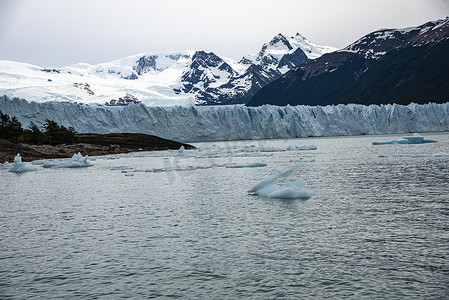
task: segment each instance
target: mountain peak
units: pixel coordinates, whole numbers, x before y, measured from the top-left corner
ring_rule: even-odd
[[[279,48],[287,48],[288,50],[292,50],[293,48],[289,41],[289,39],[285,36],[283,34],[279,33],[269,42],[269,46]]]
[[[291,38],[298,39],[299,39],[307,41],[307,38],[302,35],[303,34],[297,33],[296,34],[294,37]]]
[[[259,53],[255,56],[246,56],[241,61],[249,66],[250,62],[258,64],[269,61],[272,62],[279,61],[283,55],[290,55],[298,51],[298,49],[302,50],[308,59],[314,59],[324,54],[338,50],[337,48],[317,45],[311,42],[301,34],[297,33],[293,36],[289,37],[281,33],[279,33],[271,39],[270,42],[264,44]]]

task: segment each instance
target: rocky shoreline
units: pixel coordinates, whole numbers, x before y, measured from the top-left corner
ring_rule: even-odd
[[[155,136],[143,134],[125,133],[120,133],[116,134],[76,134],[76,143],[72,145],[63,144],[54,146],[50,145],[39,145],[17,144],[4,140],[0,140],[0,163],[8,162],[12,162],[17,154],[21,154],[23,161],[31,161],[41,159],[68,158],[79,152],[83,155],[93,156],[126,153],[138,151],[147,151],[178,150],[182,145],[186,149],[194,149],[195,147],[191,145],[165,139]]]

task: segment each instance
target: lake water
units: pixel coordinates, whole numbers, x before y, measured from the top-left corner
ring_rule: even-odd
[[[157,152],[94,158],[92,167],[75,169],[45,169],[38,165],[38,171],[19,174],[0,169],[0,299],[55,299],[79,297],[83,299],[153,298],[218,299],[379,298],[440,299],[449,297],[449,156],[434,157],[427,154],[449,153],[449,133],[428,133],[424,137],[435,139],[437,143],[414,145],[391,145],[373,146],[371,142],[398,139],[401,135],[225,142],[195,144],[200,150]],[[264,178],[289,165],[299,165],[292,178],[304,178],[315,195],[307,200],[279,200],[248,195],[247,190]],[[268,166],[255,168],[226,168],[227,164],[266,162]],[[280,151],[287,146],[314,144],[318,150],[304,151]]]

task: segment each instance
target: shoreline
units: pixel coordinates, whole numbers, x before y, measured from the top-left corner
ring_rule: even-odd
[[[143,134],[127,133],[118,133],[116,134],[76,134],[76,143],[69,145],[64,144],[52,146],[53,145],[39,145],[17,144],[4,140],[0,140],[0,163],[13,162],[15,157],[19,152],[22,157],[22,160],[27,162],[42,159],[48,159],[69,158],[79,152],[83,155],[94,156],[135,152],[142,151],[152,151],[177,150],[182,146],[186,149],[194,149],[195,147],[191,145],[161,138],[156,136]]]

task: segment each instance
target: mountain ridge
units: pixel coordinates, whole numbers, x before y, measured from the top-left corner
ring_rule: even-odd
[[[333,51],[337,48],[315,45],[299,34],[289,38],[279,33],[269,42],[264,44],[257,54],[244,57],[239,61],[217,55],[214,53],[201,50],[189,50],[167,54],[143,53],[126,57],[113,61],[93,65],[81,63],[59,68],[44,68],[28,64],[0,60],[0,93],[8,96],[25,98],[31,101],[62,101],[104,105],[126,105],[130,102],[164,106],[177,105],[203,105],[244,103],[262,87],[280,76],[293,67],[327,51]]]
[[[258,91],[248,102],[247,106],[257,106],[265,104],[282,105],[322,105],[355,103],[360,104],[385,104],[389,103],[408,104],[412,102],[421,103],[449,101],[449,61],[443,53],[449,53],[449,18],[440,20],[429,22],[419,26],[400,29],[382,29],[369,33],[343,49],[327,54],[298,66]],[[439,80],[439,84],[432,84],[432,80]]]

